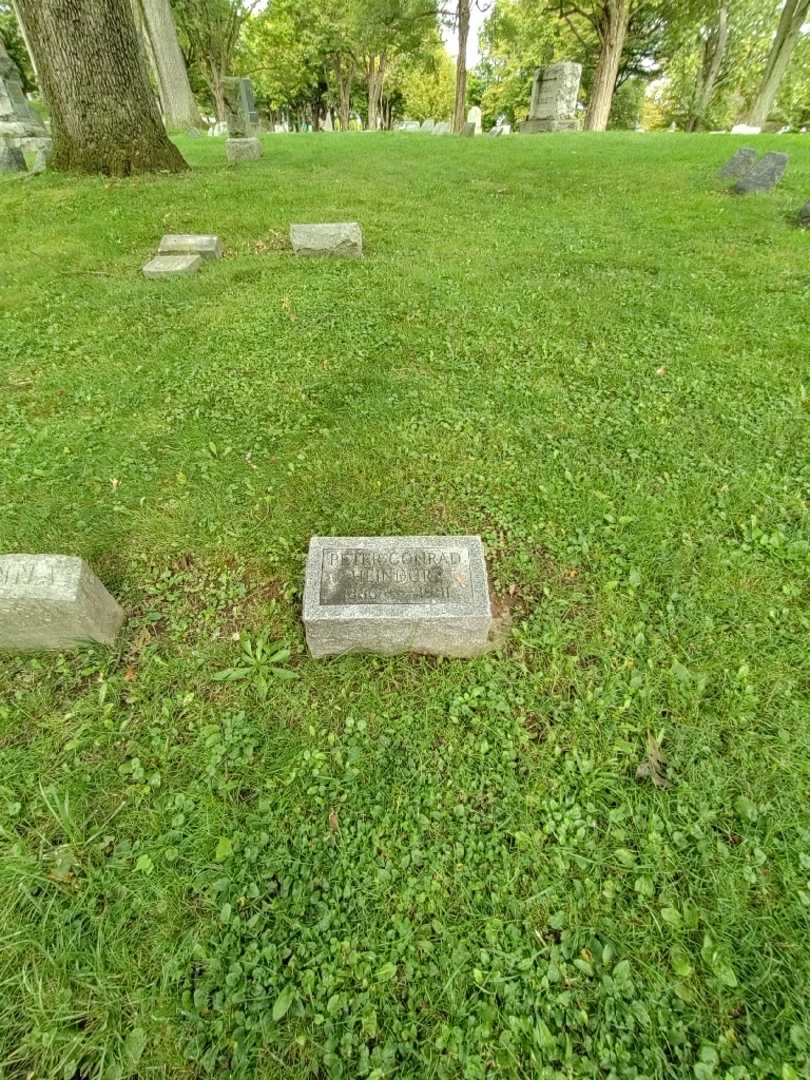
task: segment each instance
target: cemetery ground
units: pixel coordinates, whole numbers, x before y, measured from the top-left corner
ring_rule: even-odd
[[[7,1077],[721,1077],[804,1077],[810,1068],[810,815],[808,811],[808,583],[810,238],[793,220],[810,193],[810,143],[801,137],[757,138],[757,148],[788,150],[792,164],[771,195],[733,198],[715,176],[740,142],[732,137],[614,134],[455,140],[412,135],[272,136],[259,162],[228,168],[221,139],[180,139],[191,174],[120,182],[52,176],[2,181],[3,308],[0,341],[0,549],[83,555],[130,615],[115,649],[0,659],[0,1075]],[[473,661],[353,656],[317,662],[306,655],[299,610],[309,535],[482,533],[494,588],[513,625],[502,651]],[[227,253],[192,277],[147,282],[139,271],[165,232],[217,232]],[[364,260],[295,260],[286,246],[290,221],[361,221]]]

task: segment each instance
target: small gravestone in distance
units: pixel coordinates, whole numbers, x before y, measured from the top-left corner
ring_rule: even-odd
[[[411,652],[456,657],[474,657],[487,651],[493,622],[483,544],[479,536],[415,536],[362,538],[312,537],[306,572],[303,615],[308,647],[315,658],[360,651],[388,655]]]
[[[718,173],[721,178],[739,178],[744,176],[750,171],[757,159],[757,151],[749,147],[740,147]]]
[[[771,190],[781,179],[786,169],[789,159],[788,154],[772,152],[764,155],[749,171],[744,177],[737,181],[732,190],[737,194],[744,194],[767,191]]]
[[[200,234],[166,234],[161,238],[158,255],[175,255],[188,254],[197,255],[205,259],[217,259],[222,257],[222,247],[219,239],[216,235]]]
[[[226,156],[229,163],[234,164],[244,161],[255,161],[261,158],[262,150],[260,140],[254,137],[235,138],[231,137],[226,140]]]
[[[183,254],[181,255],[157,255],[143,266],[142,271],[145,277],[151,279],[156,279],[196,273],[202,265],[202,258],[196,254]]]
[[[461,134],[466,137],[474,137],[476,133],[476,127],[474,122],[468,121],[465,123]]]
[[[529,134],[548,132],[573,131],[577,129],[576,109],[582,71],[582,65],[568,60],[535,70],[528,119],[521,123],[520,132]]]
[[[479,135],[482,133],[482,112],[479,106],[473,106],[468,110],[467,123],[473,123],[474,127],[474,134]]]
[[[4,140],[0,138],[0,173],[25,173],[27,170],[24,156],[22,151],[19,147],[10,145]]]
[[[804,206],[803,206],[799,212],[799,226],[805,229],[810,229],[810,199]]]
[[[424,120],[423,119],[420,129],[423,133],[428,133],[432,132],[435,126],[435,122],[432,118],[428,118]]]
[[[71,649],[85,643],[112,644],[124,620],[124,612],[83,559],[70,556],[15,554],[0,556],[0,649],[16,651]]]
[[[435,135],[442,135],[450,133],[450,123],[446,121],[442,121],[435,125],[431,133]]]
[[[232,138],[242,138],[252,135],[258,122],[258,116],[255,106],[255,99],[252,84],[249,78],[228,77],[223,80],[222,89],[226,115],[227,131]]]
[[[295,224],[290,226],[290,241],[294,253],[299,256],[325,256],[358,258],[362,256],[362,231],[360,225],[354,221],[345,223]]]

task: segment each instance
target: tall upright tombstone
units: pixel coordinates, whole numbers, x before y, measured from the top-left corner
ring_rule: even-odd
[[[520,126],[520,132],[528,134],[549,132],[572,131],[577,129],[576,111],[582,68],[580,64],[568,60],[535,70],[529,116]]]
[[[228,131],[228,139],[226,145],[226,157],[230,163],[258,159],[261,155],[261,144],[255,134],[258,117],[251,80],[247,78],[228,77],[222,81]]]
[[[472,123],[474,126],[474,134],[478,135],[482,134],[482,112],[479,106],[472,106],[469,110],[467,116],[467,123]]]
[[[42,150],[47,153],[50,149],[51,141],[49,134],[43,122],[29,103],[23,90],[22,81],[18,68],[6,50],[0,37],[0,142],[5,140],[9,146],[32,151]]]

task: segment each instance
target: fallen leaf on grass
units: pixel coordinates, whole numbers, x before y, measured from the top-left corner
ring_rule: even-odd
[[[333,808],[332,810],[330,810],[328,821],[330,830],[333,834],[337,832],[339,828],[339,824],[338,817],[336,812]]]
[[[647,754],[636,770],[636,780],[641,781],[647,779],[651,780],[655,786],[661,789],[666,789],[670,786],[666,776],[667,760],[662,750],[660,740],[648,732],[646,742]]]

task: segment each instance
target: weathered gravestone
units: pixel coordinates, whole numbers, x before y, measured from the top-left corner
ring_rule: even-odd
[[[519,125],[521,133],[532,133],[572,131],[577,129],[576,109],[582,69],[580,64],[568,61],[564,61],[545,68],[537,68],[534,75],[529,117]]]
[[[493,622],[483,544],[478,536],[417,536],[411,537],[343,538],[313,537],[310,544],[304,596],[304,622],[309,649],[316,658],[362,650],[387,655],[410,652],[459,657],[476,656],[486,651]]]
[[[23,90],[22,82],[18,68],[7,52],[0,37],[0,142],[5,137],[11,146],[30,151],[41,149],[48,150],[51,144],[51,139],[43,122],[29,103]]]
[[[466,137],[474,137],[476,133],[476,128],[474,122],[469,121],[465,123],[461,134]]]
[[[435,122],[432,118],[428,118],[423,120],[421,124],[420,130],[425,133],[429,133],[432,132],[435,126]]]
[[[417,132],[421,130],[420,127],[419,122],[414,120],[405,120],[400,125],[399,130],[405,132]]]
[[[244,161],[255,161],[261,158],[262,151],[261,144],[258,138],[254,137],[237,138],[229,137],[226,141],[226,157],[229,163],[234,164]]]
[[[431,134],[436,135],[450,134],[450,122],[444,121],[434,125]]]
[[[145,277],[151,279],[156,279],[196,273],[202,265],[202,260],[199,254],[189,254],[167,255],[156,256],[143,266],[142,271]]]
[[[734,186],[733,191],[737,194],[746,194],[756,192],[769,191],[780,181],[786,169],[789,159],[788,154],[772,152],[764,155]]]
[[[799,212],[799,226],[806,229],[810,229],[810,199],[808,202],[803,206]]]
[[[757,159],[757,151],[749,147],[743,147],[738,150],[735,153],[723,167],[718,174],[721,178],[739,178],[744,176],[750,171]]]
[[[467,123],[472,123],[474,126],[474,134],[479,135],[482,133],[482,112],[479,106],[473,106],[468,110]]]
[[[225,107],[228,133],[233,138],[242,138],[252,135],[258,121],[252,84],[249,78],[228,77],[223,80],[223,95]]]
[[[90,642],[111,645],[124,620],[124,612],[86,563],[80,558],[66,556],[15,554],[0,556],[0,649],[17,651],[69,649]]]
[[[217,259],[222,257],[222,247],[219,239],[216,235],[198,234],[166,234],[161,238],[158,255],[197,255],[205,259]]]
[[[0,138],[0,173],[19,172],[25,173],[27,170],[24,156],[20,148],[9,144],[7,140]]]
[[[290,225],[290,241],[294,253],[299,256],[326,256],[358,258],[362,256],[362,231],[360,225],[354,221],[344,223],[296,224]]]

